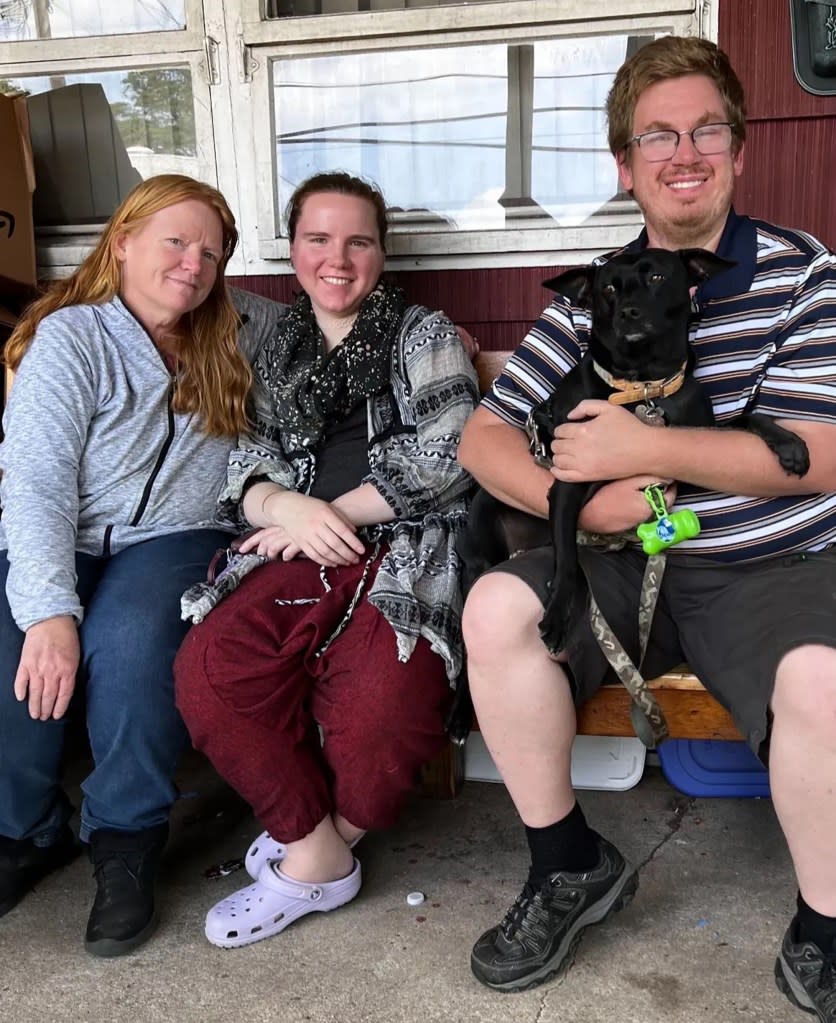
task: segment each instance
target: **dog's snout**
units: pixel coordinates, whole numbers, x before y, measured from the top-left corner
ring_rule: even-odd
[[[620,308],[620,314],[623,319],[629,321],[634,321],[640,319],[642,315],[642,311],[637,305],[625,304]]]

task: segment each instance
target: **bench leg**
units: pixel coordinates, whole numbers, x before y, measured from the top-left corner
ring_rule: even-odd
[[[460,793],[464,778],[464,746],[459,746],[449,742],[441,754],[423,767],[421,774],[421,791],[426,797],[434,799],[450,799],[455,797]]]

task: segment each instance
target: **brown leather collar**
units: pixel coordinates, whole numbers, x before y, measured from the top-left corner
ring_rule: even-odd
[[[677,373],[666,379],[646,381],[637,381],[615,378],[605,369],[593,361],[593,368],[602,380],[614,389],[607,400],[611,403],[620,405],[666,397],[674,394],[682,387],[687,363],[683,363]]]

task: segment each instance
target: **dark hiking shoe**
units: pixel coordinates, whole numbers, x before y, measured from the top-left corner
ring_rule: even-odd
[[[493,989],[505,992],[526,990],[561,975],[573,962],[575,951],[585,927],[600,922],[630,902],[638,887],[638,876],[628,865],[614,846],[598,835],[599,863],[594,869],[581,873],[558,872],[553,874],[537,889],[528,883],[501,923],[483,934],[476,943],[471,953],[471,968],[477,979]]]
[[[97,890],[87,926],[85,948],[94,955],[108,957],[126,954],[146,941],[155,931],[158,921],[154,896],[154,891],[159,862],[168,834],[168,824],[141,831],[122,831],[99,828],[90,835],[90,859],[93,864]]]
[[[794,918],[785,935],[780,953],[775,962],[775,977],[777,986],[795,1006],[813,1015],[822,1023],[836,1023],[836,944],[827,955],[813,942],[797,942],[797,918]]]
[[[0,918],[9,911],[43,878],[76,858],[81,850],[69,828],[65,827],[54,844],[43,847],[35,845],[31,839],[16,840],[0,836]]]

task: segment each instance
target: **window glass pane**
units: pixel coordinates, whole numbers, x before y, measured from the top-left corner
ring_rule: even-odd
[[[0,0],[0,42],[120,34],[142,32],[183,30],[186,26],[185,0]]]
[[[466,4],[474,0],[265,0],[264,17],[268,20],[277,18],[296,17],[325,14],[341,14],[359,12],[411,9]],[[502,2],[502,0],[480,0],[480,2]]]
[[[519,45],[499,44],[369,53],[272,61],[279,205],[282,211],[295,186],[313,172],[337,168],[374,179],[382,188],[388,202],[414,229],[495,230],[513,224],[514,228],[580,225],[618,195],[618,178],[606,142],[603,105],[614,74],[627,53],[628,38],[611,36],[592,39],[549,40]]]
[[[602,37],[593,41],[565,39],[539,42],[534,46],[533,139],[531,165],[531,196],[561,227],[581,223],[609,200],[628,197],[620,189],[614,161],[607,144],[605,102],[615,74],[626,57],[627,37]]]
[[[26,92],[36,172],[35,224],[55,226],[104,222],[135,182],[155,174],[173,172],[196,175],[198,170],[193,100],[190,71],[182,68],[154,68],[137,70],[53,75],[49,77],[24,76],[0,80],[0,92]]]

